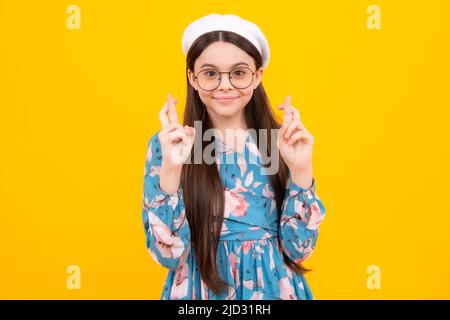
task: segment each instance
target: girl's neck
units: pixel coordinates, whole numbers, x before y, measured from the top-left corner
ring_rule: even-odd
[[[228,129],[229,133],[234,132],[238,132],[247,131],[248,129],[245,119],[242,112],[238,117],[233,119],[231,118],[219,118],[212,116],[211,116],[214,129],[218,130],[221,134],[225,135]]]
[[[218,117],[215,115],[210,115],[213,124],[213,128],[217,133],[221,141],[228,147],[240,152],[243,148],[248,133],[248,129],[243,112],[233,118],[228,118]]]

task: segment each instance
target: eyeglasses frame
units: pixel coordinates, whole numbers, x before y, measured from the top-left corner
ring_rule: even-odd
[[[225,72],[220,72],[217,70],[213,68],[206,68],[199,71],[194,77],[197,82],[197,83],[202,90],[207,91],[213,91],[217,89],[220,85],[222,78],[222,74],[224,73],[228,73],[228,77],[231,84],[234,88],[239,89],[245,89],[251,86],[251,85],[254,81],[254,76],[256,73],[256,71],[254,71],[248,67],[237,66],[237,67],[232,68],[231,71]],[[244,68],[250,70],[250,71],[252,74],[252,80],[248,86],[244,88],[239,88],[235,87],[231,80],[231,74],[235,68],[236,69],[238,68]],[[218,72],[219,74],[219,78],[218,85],[213,89],[207,90],[202,88],[199,83],[198,78],[199,73],[206,70],[213,70]]]

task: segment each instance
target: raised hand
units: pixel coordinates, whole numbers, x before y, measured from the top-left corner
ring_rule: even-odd
[[[280,154],[291,171],[301,171],[308,170],[312,165],[312,153],[314,138],[308,131],[301,121],[298,110],[291,105],[291,97],[287,96],[283,105],[278,106],[278,108],[284,110],[283,115],[283,125],[278,131],[278,137],[277,144],[280,151]]]
[[[195,130],[193,127],[185,126],[183,127],[178,121],[178,117],[175,106],[178,101],[169,94],[168,99],[159,113],[159,117],[162,127],[158,135],[160,140],[162,150],[162,167],[166,169],[180,169],[185,161],[189,157],[195,138]]]

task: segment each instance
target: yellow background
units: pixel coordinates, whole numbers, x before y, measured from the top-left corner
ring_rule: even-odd
[[[0,298],[52,299],[159,299],[167,271],[155,263],[147,253],[141,217],[142,186],[147,141],[160,127],[157,114],[169,93],[180,100],[176,108],[181,118],[185,99],[185,62],[181,47],[182,32],[188,23],[208,13],[235,13],[258,24],[269,39],[272,57],[262,80],[274,108],[290,93],[305,125],[315,138],[313,161],[318,193],[327,210],[315,253],[305,265],[315,270],[306,276],[316,299],[450,299],[450,206],[449,43],[450,2],[445,0],[409,1],[240,1],[236,0],[150,1],[25,1],[1,0],[0,10]],[[366,7],[372,3],[381,7],[381,30],[368,30]],[[81,30],[68,30],[66,8],[73,3],[81,8]],[[69,290],[66,286],[68,265],[78,265],[81,269],[81,290]],[[369,290],[366,284],[368,265],[378,265],[381,270],[381,290]]]

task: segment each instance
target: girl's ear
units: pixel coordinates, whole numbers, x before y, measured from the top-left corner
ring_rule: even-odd
[[[262,67],[258,69],[255,74],[254,89],[255,90],[258,86],[262,80],[263,72],[264,74],[264,70]]]
[[[198,91],[197,84],[194,77],[194,73],[189,69],[187,69],[187,75],[191,86],[197,91]]]

